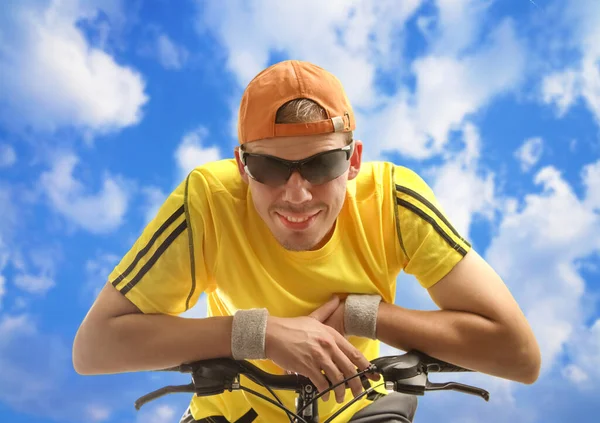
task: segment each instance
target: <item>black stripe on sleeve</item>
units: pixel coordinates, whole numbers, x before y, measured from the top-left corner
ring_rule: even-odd
[[[407,260],[411,260],[405,248],[403,240],[402,235],[400,224],[400,220],[398,210],[398,208],[394,206],[394,211],[395,223],[397,234],[399,240],[400,246]],[[392,170],[392,180],[394,179],[395,167],[393,167]],[[395,197],[396,192],[392,193],[394,199]],[[398,185],[396,185],[397,189]]]
[[[195,258],[194,246],[193,241],[193,234],[192,227],[190,222],[190,218],[188,198],[188,192],[189,180],[190,176],[188,174],[186,181],[184,201],[186,220],[188,223],[188,234],[189,244],[191,280],[191,286],[189,294],[186,300],[186,310],[189,310],[190,306],[190,302],[193,294],[196,288]]]
[[[132,278],[130,282],[119,291],[124,295],[128,293],[141,279],[150,269],[176,238],[186,229],[187,225],[187,221],[183,221],[165,240],[160,246],[154,253],[151,258],[147,261],[134,278]]]
[[[417,192],[406,187],[396,184],[396,190],[407,194],[418,200],[426,206],[437,215],[451,231],[466,244],[470,247],[471,246],[455,229],[450,223],[444,215],[427,199]]]
[[[454,242],[451,238],[439,225],[433,218],[413,204],[407,201],[397,198],[396,200],[397,204],[406,208],[410,210],[432,225],[435,230],[449,245],[451,247],[458,252],[463,256],[467,253],[465,249],[461,247],[458,243]]]
[[[163,223],[153,235],[146,246],[141,250],[138,253],[132,262],[124,272],[111,282],[113,286],[117,286],[124,278],[128,276],[138,263],[152,247],[160,235],[175,221],[183,214],[184,210],[184,206],[182,205]]]

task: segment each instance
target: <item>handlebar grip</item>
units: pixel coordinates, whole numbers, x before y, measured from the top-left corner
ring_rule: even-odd
[[[438,359],[419,351],[414,350],[410,352],[417,355],[422,363],[426,366],[428,372],[436,373],[447,372],[472,372],[472,370]]]

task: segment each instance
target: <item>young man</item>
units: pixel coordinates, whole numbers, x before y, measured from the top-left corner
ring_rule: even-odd
[[[387,162],[361,163],[362,142],[352,138],[356,118],[339,79],[316,65],[299,61],[283,61],[264,70],[251,81],[243,95],[239,115],[239,145],[233,158],[197,167],[170,196],[114,271],[80,327],[74,343],[73,362],[80,375],[154,370],[215,356],[250,360],[268,373],[298,372],[310,378],[320,391],[335,383],[367,367],[379,353],[379,341],[404,350],[416,349],[445,361],[502,378],[529,384],[537,379],[541,357],[532,330],[503,281],[451,225],[428,185],[413,170]],[[262,399],[238,390],[211,397],[194,397],[182,421],[244,421],[269,422],[288,421],[285,413]],[[396,279],[401,270],[414,276],[441,309],[432,311],[411,310],[395,305]],[[364,389],[356,378],[345,391],[343,385],[319,401],[319,411],[323,421]],[[202,292],[207,296],[208,317],[197,319],[177,317],[195,305]],[[364,398],[338,417],[347,422],[359,411],[376,410],[380,401]],[[280,392],[281,399],[293,410],[293,393]],[[268,396],[263,388],[244,379],[246,385]],[[416,405],[412,399],[405,405],[412,414]]]

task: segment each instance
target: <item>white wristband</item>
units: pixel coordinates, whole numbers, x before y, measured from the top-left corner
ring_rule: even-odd
[[[265,348],[265,341],[268,312],[264,307],[260,309],[239,310],[233,315],[231,348],[233,358],[237,360],[256,359],[266,359]]]
[[[345,301],[344,320],[344,328],[345,334],[373,339],[376,339],[376,324],[379,305],[381,299],[381,295],[357,295],[353,294],[348,296]]]

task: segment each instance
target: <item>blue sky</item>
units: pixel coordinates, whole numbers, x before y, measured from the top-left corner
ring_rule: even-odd
[[[390,160],[413,168],[429,182],[453,222],[502,276],[530,320],[542,348],[543,368],[537,384],[526,386],[483,375],[459,375],[452,379],[475,383],[491,391],[491,403],[453,393],[429,395],[420,400],[418,422],[562,422],[568,419],[591,423],[600,410],[600,148],[600,2],[594,0],[559,1],[541,0],[326,1],[229,0],[220,2],[155,0],[150,2],[116,0],[6,1],[0,19],[0,376],[0,422],[47,422],[176,423],[188,400],[185,394],[163,399],[136,413],[133,400],[163,384],[184,380],[171,375],[133,374],[81,377],[72,370],[70,353],[74,334],[112,267],[134,240],[163,199],[193,166],[231,156],[235,141],[236,110],[244,85],[260,70],[278,60],[290,58],[309,60],[330,70],[342,80],[354,104],[366,160]],[[436,307],[414,280],[403,275],[398,278],[397,304],[426,310]],[[203,300],[187,316],[202,316],[206,308]]]

